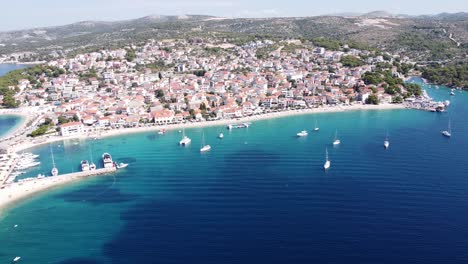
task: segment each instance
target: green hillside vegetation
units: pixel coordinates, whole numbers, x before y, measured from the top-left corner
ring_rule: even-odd
[[[14,99],[14,95],[19,91],[16,89],[11,89],[8,87],[16,86],[20,80],[25,79],[29,80],[32,85],[39,85],[38,79],[40,76],[53,77],[57,77],[65,73],[65,70],[56,67],[52,67],[43,65],[37,65],[24,69],[20,69],[12,71],[0,77],[0,93],[3,97],[3,102],[2,106],[8,108],[15,108],[19,106],[19,102]]]
[[[452,87],[459,87],[468,90],[468,64],[464,63],[463,64],[459,64],[443,66],[438,65],[430,66],[424,68],[422,73],[422,77],[429,80],[431,82],[436,84],[449,86]]]
[[[362,66],[366,63],[360,59],[354,56],[348,55],[342,57],[340,62],[344,65],[342,66],[351,67],[357,67]]]

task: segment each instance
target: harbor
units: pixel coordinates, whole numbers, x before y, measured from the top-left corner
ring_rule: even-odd
[[[54,176],[38,178],[30,178],[0,186],[0,204],[2,207],[16,201],[20,200],[29,196],[35,193],[51,188],[76,181],[88,177],[102,175],[108,175],[116,172],[117,168],[114,166],[112,167],[104,168],[100,168],[95,170],[91,170],[71,173]]]
[[[6,165],[2,167],[2,180],[0,186],[0,208],[15,201],[19,200],[37,192],[45,190],[52,187],[57,186],[91,176],[106,175],[113,173],[118,169],[126,168],[128,164],[122,163],[118,164],[112,160],[112,156],[108,153],[102,154],[102,168],[97,168],[94,163],[89,164],[87,160],[81,161],[81,171],[69,173],[60,174],[55,164],[51,148],[51,154],[53,166],[51,170],[51,176],[47,176],[43,174],[39,174],[35,177],[16,179],[16,177],[24,173],[30,168],[37,166],[41,163],[36,160],[39,156],[31,153],[13,154],[6,153],[2,157]]]

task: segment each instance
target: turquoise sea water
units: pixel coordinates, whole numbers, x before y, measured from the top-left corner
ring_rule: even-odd
[[[13,115],[0,115],[0,139],[10,131],[20,124],[22,120],[22,117]]]
[[[59,170],[63,173],[78,171],[80,159],[90,159],[91,153],[97,164],[103,152],[110,152],[116,161],[130,163],[129,167],[112,176],[93,178],[28,199],[9,209],[0,220],[0,262],[8,263],[16,256],[22,256],[22,263],[324,263],[465,263],[468,258],[468,163],[468,125],[466,117],[468,112],[468,94],[459,92],[451,99],[448,89],[425,85],[430,94],[440,100],[450,99],[453,103],[447,113],[432,113],[413,110],[361,111],[300,116],[254,122],[250,128],[228,131],[223,127],[187,129],[186,134],[192,138],[192,145],[184,148],[177,145],[182,135],[177,131],[169,131],[164,137],[153,133],[136,134],[89,141],[71,141],[54,143],[52,147]],[[49,145],[31,150],[41,156],[41,167],[30,171],[27,176],[50,172],[51,162]],[[202,131],[212,148],[211,153],[199,154]],[[333,168],[327,173],[322,170],[327,146]],[[439,131],[446,129],[449,118],[452,122],[453,138],[443,138]],[[336,128],[342,144],[335,148],[331,145]],[[384,151],[385,130],[389,130],[390,148]],[[296,138],[294,134],[305,129],[310,131],[307,138]],[[320,127],[320,132],[312,132],[316,118]],[[221,130],[226,137],[222,140],[216,138]]]
[[[19,116],[5,115],[0,115],[0,138],[12,129],[14,129],[21,121],[21,117]],[[8,72],[13,70],[27,67],[26,65],[14,64],[0,64],[0,76],[2,76]]]

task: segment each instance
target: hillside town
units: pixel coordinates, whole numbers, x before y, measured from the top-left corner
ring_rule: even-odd
[[[402,103],[403,97],[414,101],[414,97],[406,90],[397,67],[392,65],[393,61],[404,62],[408,58],[401,58],[397,55],[383,54],[345,47],[345,51],[332,51],[296,40],[284,40],[280,41],[260,40],[237,45],[224,41],[213,41],[201,39],[150,41],[144,45],[80,54],[72,58],[52,60],[45,64],[49,71],[53,70],[54,74],[39,73],[36,80],[25,78],[18,81],[18,86],[9,88],[17,90],[15,97],[22,107],[34,108],[36,113],[41,113],[38,124],[44,123],[48,126],[32,136],[58,131],[62,136],[71,136],[101,129],[133,127],[144,125],[163,125],[237,118],[293,109],[304,109],[356,104],[381,104]],[[399,92],[388,93],[386,81],[369,85],[362,76],[373,71],[383,63],[392,77],[402,81],[395,86]],[[344,62],[344,57],[360,62],[355,64]]]

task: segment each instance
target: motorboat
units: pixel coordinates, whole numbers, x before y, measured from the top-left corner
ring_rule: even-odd
[[[90,169],[89,162],[86,160],[82,160],[80,164],[81,164],[81,170],[84,171],[89,171]]]
[[[114,167],[114,163],[113,162],[112,157],[109,153],[105,153],[102,155],[102,159],[104,167],[105,168],[110,168]]]
[[[306,137],[308,134],[308,132],[304,130],[296,134],[298,138],[299,137]]]

